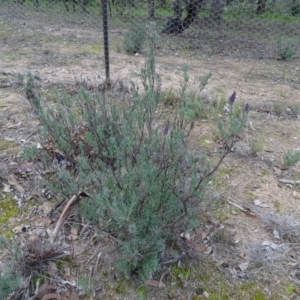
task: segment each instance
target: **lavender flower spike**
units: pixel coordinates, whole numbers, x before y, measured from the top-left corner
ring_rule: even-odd
[[[165,125],[165,126],[163,130],[163,133],[165,136],[168,135],[169,129],[169,124]]]
[[[236,91],[232,92],[234,93],[229,97],[229,104],[232,106],[235,100],[236,96]]]
[[[250,109],[249,104],[247,103],[244,108],[244,111],[247,115]]]

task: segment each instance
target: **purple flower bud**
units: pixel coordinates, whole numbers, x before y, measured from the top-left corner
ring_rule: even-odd
[[[249,104],[247,103],[244,108],[244,111],[247,115],[250,109]]]
[[[165,125],[165,126],[163,130],[163,134],[166,136],[168,134],[169,130],[169,124]]]
[[[55,156],[56,158],[58,163],[61,163],[64,159],[65,161],[65,158],[61,153],[57,152],[56,151]]]
[[[229,97],[229,104],[232,105],[233,105],[234,102],[236,97],[236,91],[232,92],[234,93]]]

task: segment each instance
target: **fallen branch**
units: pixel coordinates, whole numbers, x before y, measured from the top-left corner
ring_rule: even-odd
[[[250,211],[251,210],[240,205],[229,200],[227,200],[228,204],[229,204],[236,207],[242,211],[243,213],[252,218],[260,219],[259,218],[259,217],[254,214],[254,213]]]
[[[294,185],[299,184],[300,184],[300,180],[294,181],[296,180],[283,179],[279,179],[279,182],[286,184],[296,184]]]
[[[53,232],[53,240],[55,239],[58,233],[66,219],[68,218],[71,212],[71,209],[80,202],[81,198],[80,198],[81,196],[86,197],[91,197],[86,193],[81,191],[77,194],[72,196],[70,199],[67,203],[59,219]]]

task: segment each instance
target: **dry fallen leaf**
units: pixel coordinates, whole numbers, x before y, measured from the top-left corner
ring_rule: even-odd
[[[41,285],[39,287],[38,292],[36,296],[36,297],[40,299],[41,298],[48,293],[48,290],[49,282],[47,281],[45,282]]]
[[[300,193],[295,191],[294,190],[292,194],[294,198],[299,199],[300,199]]]
[[[13,191],[10,189],[10,185],[8,184],[2,183],[4,187],[2,191],[6,193],[9,193]]]
[[[207,248],[207,249],[204,253],[204,254],[209,255],[213,252],[213,250],[211,246],[210,246],[208,247]]]
[[[31,170],[34,164],[35,163],[29,162],[23,162],[21,163],[20,163],[14,166],[10,169],[10,173],[20,173],[24,172],[28,171],[27,172]]]
[[[48,294],[49,295],[48,293],[54,289],[54,286],[51,284],[50,284],[49,280],[47,280],[39,287],[38,292],[36,296],[39,299],[43,298],[44,296]],[[49,299],[51,299],[50,297]]]
[[[55,299],[57,300],[61,300],[61,299],[60,295],[53,293],[49,294],[48,294],[43,297],[42,300],[51,300]]]
[[[73,241],[77,240],[78,236],[78,228],[74,227],[72,227],[70,231],[70,235],[69,236],[72,241]]]
[[[300,295],[300,289],[298,288],[294,288],[294,292]]]
[[[56,265],[53,261],[49,261],[47,262],[48,268],[48,273],[51,275],[55,275],[57,273],[58,269]]]
[[[249,262],[246,262],[242,263],[238,265],[241,270],[242,271],[246,271],[249,265]]]
[[[72,300],[79,300],[79,297],[76,292],[72,289],[70,295],[69,299]]]
[[[64,273],[66,277],[67,275],[67,277],[71,275],[71,272],[70,267],[66,266],[65,268],[64,266]]]
[[[204,244],[197,244],[193,247],[196,251],[200,252],[204,252],[207,251],[207,246]]]
[[[203,240],[203,234],[202,230],[198,229],[197,229],[195,233],[194,241],[197,242],[199,242]]]
[[[14,175],[15,174],[10,174],[8,177],[8,183],[16,188],[19,192],[23,193],[25,192],[24,188],[20,185]]]

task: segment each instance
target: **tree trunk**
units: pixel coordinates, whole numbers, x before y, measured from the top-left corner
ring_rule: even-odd
[[[267,0],[258,0],[258,3],[256,13],[258,14],[262,13],[266,11],[266,4]]]
[[[210,19],[215,20],[221,20],[224,9],[225,4],[223,0],[212,0],[210,12]]]
[[[174,18],[178,18],[180,19],[182,15],[183,10],[182,5],[182,1],[180,0],[173,0],[172,2],[174,13]]]
[[[153,19],[155,18],[155,4],[154,0],[147,0],[147,6],[148,14],[148,18],[152,20]]]

